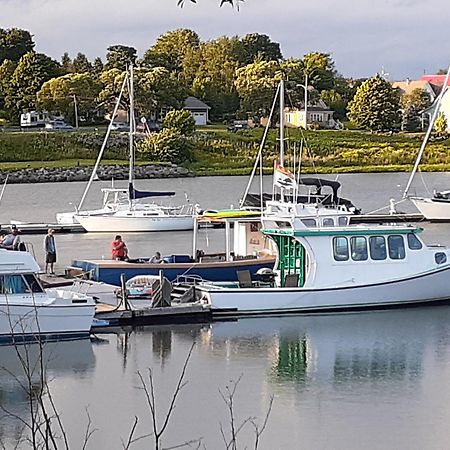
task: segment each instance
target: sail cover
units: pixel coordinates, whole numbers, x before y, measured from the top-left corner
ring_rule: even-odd
[[[135,189],[132,183],[130,183],[129,186],[129,197],[131,200],[135,200],[143,198],[153,197],[174,196],[176,192],[170,191],[140,191]]]

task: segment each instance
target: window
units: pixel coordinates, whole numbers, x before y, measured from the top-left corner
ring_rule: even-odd
[[[337,261],[347,261],[349,258],[349,254],[347,238],[343,237],[337,237],[333,238],[333,247],[334,259]]]
[[[28,293],[32,292],[21,275],[5,275],[0,277],[0,293],[8,295],[9,294],[19,294]]]
[[[25,274],[24,277],[26,282],[30,288],[32,293],[40,293],[44,292],[44,291],[38,280],[34,274]]]
[[[400,235],[393,235],[388,237],[389,257],[394,260],[403,259],[405,258],[405,249],[403,237]]]
[[[338,218],[338,222],[339,226],[344,226],[348,225],[348,218],[345,216],[343,216]]]
[[[435,260],[437,264],[441,264],[446,263],[447,259],[447,258],[446,254],[442,252],[439,252],[435,254]]]
[[[350,239],[351,253],[352,259],[355,261],[360,261],[367,260],[368,258],[367,242],[365,237],[353,237]]]
[[[323,226],[326,227],[334,227],[334,220],[331,218],[324,218],[322,222]]]
[[[308,218],[309,219],[302,219],[301,221],[305,226],[310,227],[316,227],[317,225],[316,221],[317,220]]]
[[[422,249],[422,244],[415,234],[411,233],[410,232],[407,236],[408,245],[409,249],[413,250],[417,250]]]
[[[372,260],[385,260],[387,257],[387,252],[385,238],[382,236],[372,236],[369,238],[369,242],[370,256]]]

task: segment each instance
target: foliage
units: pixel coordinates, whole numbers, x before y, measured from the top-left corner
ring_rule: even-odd
[[[410,94],[403,94],[400,101],[402,112],[402,130],[409,131],[416,131],[421,129],[421,121],[422,123],[421,113],[432,104],[429,94],[423,90],[418,88],[413,90]]]
[[[390,83],[377,74],[376,76],[364,82],[358,89],[353,100],[349,103],[349,119],[359,127],[373,131],[392,130],[399,122],[399,113],[400,105],[398,92],[392,87]]]
[[[17,64],[11,61],[6,59],[0,66],[0,112],[5,108],[6,97],[8,94],[10,85],[10,81],[17,65]]]
[[[137,50],[133,47],[126,46],[122,45],[114,45],[107,48],[106,62],[106,69],[110,69],[117,68],[115,69],[125,70],[127,66],[131,63],[135,64],[137,57]]]
[[[8,29],[0,29],[0,65],[4,60],[8,60],[16,62],[20,60],[23,56],[34,49],[34,43],[31,35],[28,31],[16,28]]]
[[[434,124],[434,128],[438,136],[443,136],[447,134],[448,125],[447,120],[444,114],[441,111],[437,117]]]
[[[85,54],[79,52],[75,58],[74,58],[72,63],[74,72],[79,73],[89,72],[93,70],[93,66],[92,65],[89,61]]]
[[[267,61],[278,61],[282,59],[282,54],[280,48],[280,43],[272,42],[268,36],[264,34],[253,33],[251,34],[247,34],[241,41],[243,45],[244,57],[245,58],[244,63],[249,64],[253,63],[257,59]]]
[[[169,128],[178,131],[181,135],[188,136],[192,135],[195,131],[195,122],[190,112],[185,110],[174,110],[168,112],[165,117],[163,121],[163,128]]]
[[[333,110],[335,113],[336,118],[343,119],[346,117],[346,103],[341,96],[336,90],[332,89],[333,90],[325,90],[321,92],[320,97],[326,104],[329,108]]]
[[[166,128],[157,133],[152,133],[141,142],[136,145],[136,151],[141,154],[146,158],[153,161],[165,161],[175,163],[186,162],[189,158],[190,160],[191,148],[190,142],[178,131],[172,128]]]

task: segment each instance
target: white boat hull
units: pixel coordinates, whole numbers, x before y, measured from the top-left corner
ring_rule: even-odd
[[[136,232],[159,231],[169,231],[192,230],[194,226],[194,217],[190,215],[170,215],[172,216],[137,217],[115,216],[75,216],[80,224],[89,232]]]
[[[59,338],[89,335],[95,311],[95,303],[92,298],[77,293],[72,299],[73,293],[49,290],[47,295],[41,299],[37,298],[33,301],[21,300],[15,300],[12,295],[8,300],[2,300],[0,304],[0,339],[11,338],[31,338],[39,336],[54,336]]]
[[[222,288],[211,286],[198,287],[201,300],[211,305],[214,310],[234,310],[238,314],[268,314],[304,312],[317,312],[359,309],[370,309],[431,303],[441,301],[450,300],[450,265],[440,269],[413,276],[380,283],[357,286],[335,287],[318,289],[310,288]]]
[[[434,201],[430,198],[411,197],[410,199],[412,202],[424,217],[424,218],[428,220],[441,221],[450,221],[450,202],[444,202]]]

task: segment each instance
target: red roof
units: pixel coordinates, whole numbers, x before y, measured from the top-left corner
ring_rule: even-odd
[[[446,76],[447,75],[424,75],[419,79],[427,81],[431,84],[442,86],[444,83]],[[450,85],[450,77],[447,84],[449,87]]]

